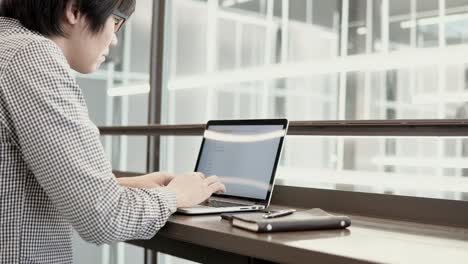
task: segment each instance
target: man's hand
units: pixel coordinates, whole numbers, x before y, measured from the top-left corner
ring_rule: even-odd
[[[157,172],[141,176],[116,178],[119,184],[126,187],[141,188],[147,189],[164,187],[168,190],[176,194],[177,200],[177,207],[188,207],[196,205],[206,200],[214,193],[222,193],[226,191],[225,185],[221,183],[220,179],[216,176],[205,177],[202,173],[196,172],[187,173],[176,177],[172,174],[163,172]]]
[[[162,172],[156,172],[149,174],[140,176],[130,177],[125,177],[117,178],[117,182],[121,185],[126,187],[139,188],[149,189],[154,188],[164,187],[168,185],[172,180],[176,176],[170,173]]]
[[[224,184],[222,184],[217,176],[206,177],[201,173],[197,172],[188,173],[176,177],[167,185],[166,189],[175,193],[177,198],[177,207],[190,207],[198,204],[206,200],[214,193],[221,193],[226,191]]]

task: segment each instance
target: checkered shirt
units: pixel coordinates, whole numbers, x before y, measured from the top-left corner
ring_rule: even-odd
[[[148,239],[154,236],[176,209],[176,195],[164,188],[150,189],[126,188],[118,185],[101,145],[99,131],[89,118],[82,92],[70,72],[70,67],[60,48],[52,41],[25,28],[16,20],[0,17],[0,263],[72,263],[72,227],[86,241],[97,244],[134,239]]]

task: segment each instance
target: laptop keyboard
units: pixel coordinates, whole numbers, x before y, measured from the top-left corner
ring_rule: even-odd
[[[210,200],[208,201],[203,203],[203,205],[219,208],[220,207],[232,207],[241,206],[245,206],[246,204],[233,203],[229,202],[220,201],[214,200]]]

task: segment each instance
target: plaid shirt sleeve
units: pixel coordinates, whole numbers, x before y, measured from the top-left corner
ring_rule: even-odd
[[[70,74],[70,68],[62,52],[51,40],[39,39],[30,43],[19,51],[10,62],[4,75],[7,84],[1,92],[18,146],[27,165],[53,204],[61,214],[85,240],[98,244],[135,239],[150,239],[165,224],[168,218],[176,209],[176,195],[164,188],[154,189],[142,189],[126,188],[118,185],[102,147],[99,137],[99,132],[95,125],[90,121],[82,93],[75,80]]]

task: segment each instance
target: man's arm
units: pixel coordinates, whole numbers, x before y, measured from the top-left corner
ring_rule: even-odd
[[[127,177],[123,177],[117,178],[117,182],[122,186],[134,188],[158,188],[167,186],[170,182],[174,179],[175,175],[165,172],[155,172],[146,175]]]
[[[6,73],[2,77],[3,86],[0,94],[13,124],[15,134],[25,161],[41,186],[57,209],[73,226],[85,240],[99,244],[132,239],[146,239],[152,237],[165,223],[168,218],[176,209],[176,193],[165,188],[153,189],[138,189],[119,186],[112,173],[110,164],[106,158],[99,137],[99,132],[89,118],[80,89],[69,72],[68,66],[58,47],[46,40],[37,40],[26,47],[17,54],[7,67]]]

